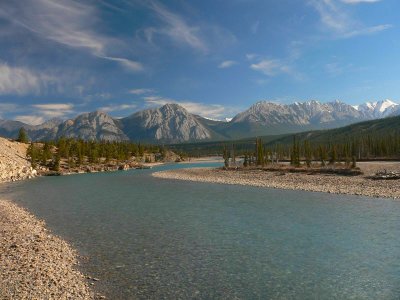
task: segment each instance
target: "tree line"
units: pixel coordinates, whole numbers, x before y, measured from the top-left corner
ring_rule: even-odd
[[[140,143],[109,141],[87,141],[80,139],[68,138],[62,137],[55,141],[47,141],[39,143],[30,143],[27,153],[33,167],[39,165],[46,166],[53,170],[58,171],[60,167],[60,161],[64,160],[70,168],[77,167],[88,164],[108,163],[112,161],[117,163],[130,160],[134,156],[137,161],[141,161],[150,162],[149,154],[153,154],[156,160],[162,160],[165,156],[167,150],[164,146],[148,145],[144,145]]]
[[[284,160],[289,161],[291,165],[296,166],[303,164],[310,167],[313,162],[318,162],[323,166],[339,162],[343,162],[347,167],[355,167],[358,160],[382,159],[400,159],[400,134],[377,135],[369,134],[365,136],[349,138],[339,142],[313,142],[307,139],[300,139],[294,134],[291,145],[275,143],[271,145],[264,143],[261,138],[256,138],[252,148],[236,150],[238,148],[233,143],[231,147],[225,145],[222,152],[225,163],[225,165],[229,165],[232,155],[243,157],[243,166],[263,166]]]

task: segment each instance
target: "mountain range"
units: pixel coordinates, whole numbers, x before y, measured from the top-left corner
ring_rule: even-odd
[[[94,140],[122,141],[127,140],[154,143],[174,143],[236,139],[257,136],[274,135],[321,129],[335,128],[363,121],[384,118],[384,117],[400,115],[400,108],[399,104],[386,100],[375,102],[368,102],[358,106],[352,106],[340,101],[325,103],[313,100],[305,102],[297,102],[287,105],[264,101],[259,102],[235,116],[229,121],[219,121],[213,120],[189,113],[186,109],[177,104],[167,104],[159,108],[142,110],[124,118],[116,119],[103,112],[98,111],[82,114],[72,119],[67,120],[53,119],[39,125],[29,125],[18,121],[6,120],[0,120],[0,136],[11,138],[16,138],[21,127],[25,128],[31,140],[50,140],[60,138],[61,136]]]

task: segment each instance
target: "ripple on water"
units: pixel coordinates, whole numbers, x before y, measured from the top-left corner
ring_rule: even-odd
[[[136,170],[125,172],[69,176],[53,178],[41,178],[13,185],[11,190],[2,189],[2,195],[14,198],[46,221],[51,229],[73,243],[83,253],[91,258],[82,265],[87,272],[102,280],[97,285],[112,299],[147,298],[196,298],[247,299],[260,298],[289,299],[299,298],[336,299],[396,299],[400,293],[400,238],[398,232],[400,225],[400,202],[362,197],[264,189],[248,187],[162,180],[150,176],[152,170]]]

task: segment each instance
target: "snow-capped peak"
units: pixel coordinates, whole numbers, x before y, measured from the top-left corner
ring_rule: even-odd
[[[380,112],[384,112],[386,110],[390,108],[393,108],[397,106],[398,104],[388,99],[386,99],[386,100],[378,102],[377,105],[378,107],[379,105],[379,110]]]
[[[384,100],[367,102],[363,104],[354,107],[359,111],[362,112],[371,118],[380,118],[388,116],[392,114],[396,108],[400,105],[388,99]]]

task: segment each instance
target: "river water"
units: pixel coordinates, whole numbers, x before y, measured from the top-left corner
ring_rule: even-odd
[[[4,186],[0,190],[1,197],[13,199],[47,222],[47,226],[56,234],[68,241],[83,255],[89,257],[82,265],[83,271],[101,280],[95,286],[110,299],[400,299],[400,202],[383,199],[293,191],[159,179],[151,176],[151,172],[173,168],[200,166],[178,164],[143,170],[41,178]]]

